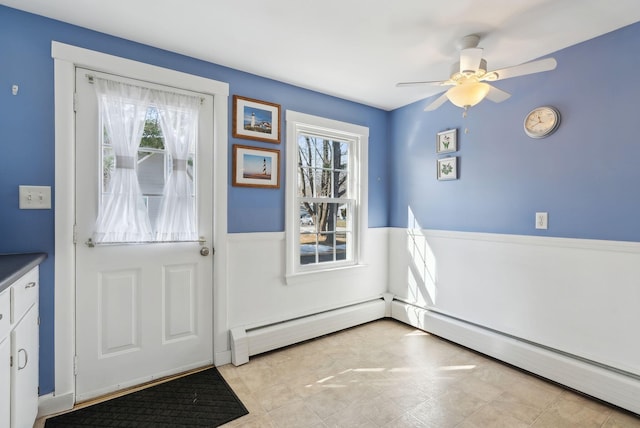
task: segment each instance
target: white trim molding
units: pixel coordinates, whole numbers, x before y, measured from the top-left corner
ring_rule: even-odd
[[[343,271],[362,266],[364,262],[363,252],[368,228],[368,148],[369,128],[359,125],[287,110],[286,115],[287,156],[286,173],[286,204],[285,219],[286,241],[286,272],[285,277],[287,284],[295,284],[325,277],[335,271]],[[346,260],[327,263],[300,265],[300,224],[298,190],[298,164],[297,159],[299,134],[309,135],[349,142],[349,175],[347,201],[353,201],[352,221],[353,225],[353,240],[351,254]],[[337,199],[331,199],[334,203]]]

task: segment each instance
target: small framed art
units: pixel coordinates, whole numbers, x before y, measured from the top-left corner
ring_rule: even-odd
[[[437,160],[437,180],[454,180],[458,178],[457,173],[457,157],[445,157]]]
[[[271,142],[276,144],[280,143],[280,105],[272,103],[234,95],[233,102],[232,137],[241,138],[259,141]]]
[[[233,186],[268,188],[280,188],[280,183],[279,150],[261,148],[239,145],[233,145],[232,176],[232,182]]]
[[[436,140],[436,153],[448,153],[457,151],[457,129],[453,129],[444,131],[437,133]]]

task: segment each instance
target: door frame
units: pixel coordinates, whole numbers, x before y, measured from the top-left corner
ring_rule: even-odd
[[[75,216],[75,116],[74,109],[75,67],[82,67],[169,86],[174,86],[211,95],[214,99],[214,114],[213,118],[214,134],[213,233],[212,246],[215,250],[213,281],[213,359],[216,366],[232,362],[228,336],[227,309],[227,209],[228,97],[230,84],[202,77],[94,51],[58,42],[52,41],[51,54],[54,60],[55,138],[55,209],[54,306],[55,310],[54,327],[55,385],[53,394],[40,397],[38,414],[43,415],[71,409],[75,403],[75,246],[74,228]]]

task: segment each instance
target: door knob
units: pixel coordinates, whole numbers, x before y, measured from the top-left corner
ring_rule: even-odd
[[[210,252],[209,248],[205,246],[202,246],[200,250],[200,254],[203,256],[208,256]]]

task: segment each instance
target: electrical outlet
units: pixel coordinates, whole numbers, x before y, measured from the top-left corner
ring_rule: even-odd
[[[19,209],[51,209],[51,186],[31,186],[19,185]]]
[[[536,212],[535,217],[535,228],[538,229],[548,229],[548,213],[546,212]]]

